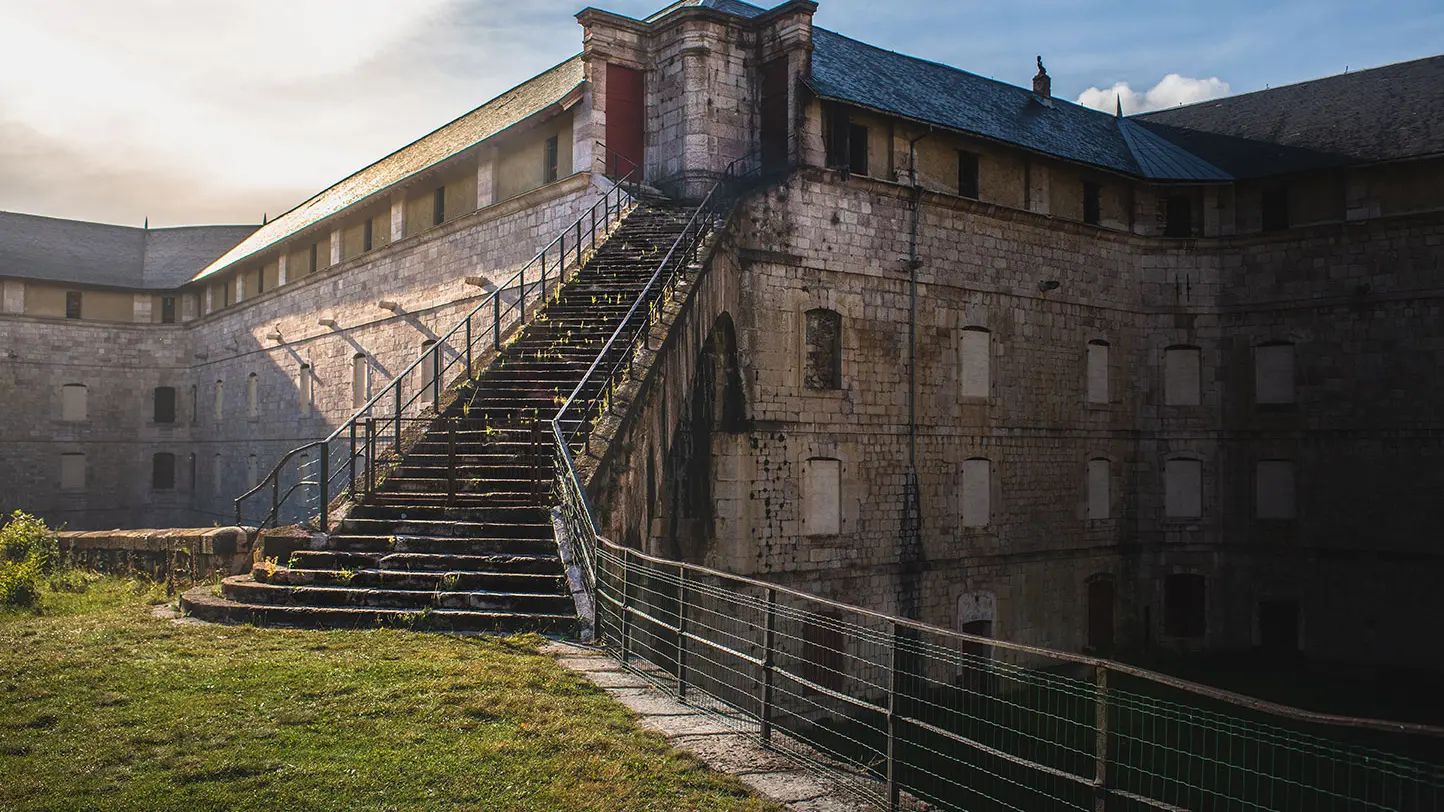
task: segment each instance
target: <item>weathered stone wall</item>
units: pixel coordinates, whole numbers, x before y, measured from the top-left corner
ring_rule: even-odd
[[[61,552],[71,563],[101,572],[142,574],[156,580],[193,582],[217,575],[229,576],[249,572],[253,561],[252,536],[244,527],[149,530],[120,530],[81,532],[62,532],[58,534]]]

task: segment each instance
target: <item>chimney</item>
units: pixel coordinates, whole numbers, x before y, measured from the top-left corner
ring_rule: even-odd
[[[1042,61],[1040,54],[1037,58],[1038,73],[1033,79],[1033,90],[1035,94],[1044,99],[1051,99],[1051,80],[1047,73]]]

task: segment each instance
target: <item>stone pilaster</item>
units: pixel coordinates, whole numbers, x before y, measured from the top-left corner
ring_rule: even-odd
[[[283,250],[278,257],[278,286],[285,285],[288,281],[288,254]]]
[[[339,227],[330,232],[330,265],[333,266],[340,264],[343,256],[343,232]]]

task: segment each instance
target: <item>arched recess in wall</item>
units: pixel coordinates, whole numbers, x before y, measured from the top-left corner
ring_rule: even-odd
[[[714,476],[712,438],[714,434],[743,432],[746,422],[745,394],[737,354],[736,336],[732,318],[724,312],[716,320],[699,354],[687,395],[671,435],[670,447],[664,461],[661,515],[670,517],[665,547],[667,555],[684,561],[699,562],[704,561],[715,535],[712,482]]]
[[[259,405],[258,374],[253,372],[248,374],[247,383],[247,409],[249,418],[254,419],[259,418]]]

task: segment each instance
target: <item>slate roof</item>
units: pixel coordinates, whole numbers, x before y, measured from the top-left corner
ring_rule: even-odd
[[[1444,154],[1444,56],[1434,56],[1130,117],[1170,141],[1240,177]]]
[[[646,22],[653,22],[681,8],[698,7],[713,9],[731,15],[750,19],[765,13],[765,9],[739,0],[680,0],[644,18]]]
[[[257,226],[204,226],[146,229],[0,211],[0,276],[137,289],[171,289],[181,286],[204,267],[256,230]]]
[[[562,100],[584,81],[581,57],[577,55],[498,96],[448,124],[387,156],[323,191],[262,227],[194,277],[200,279],[260,251],[478,143]]]

